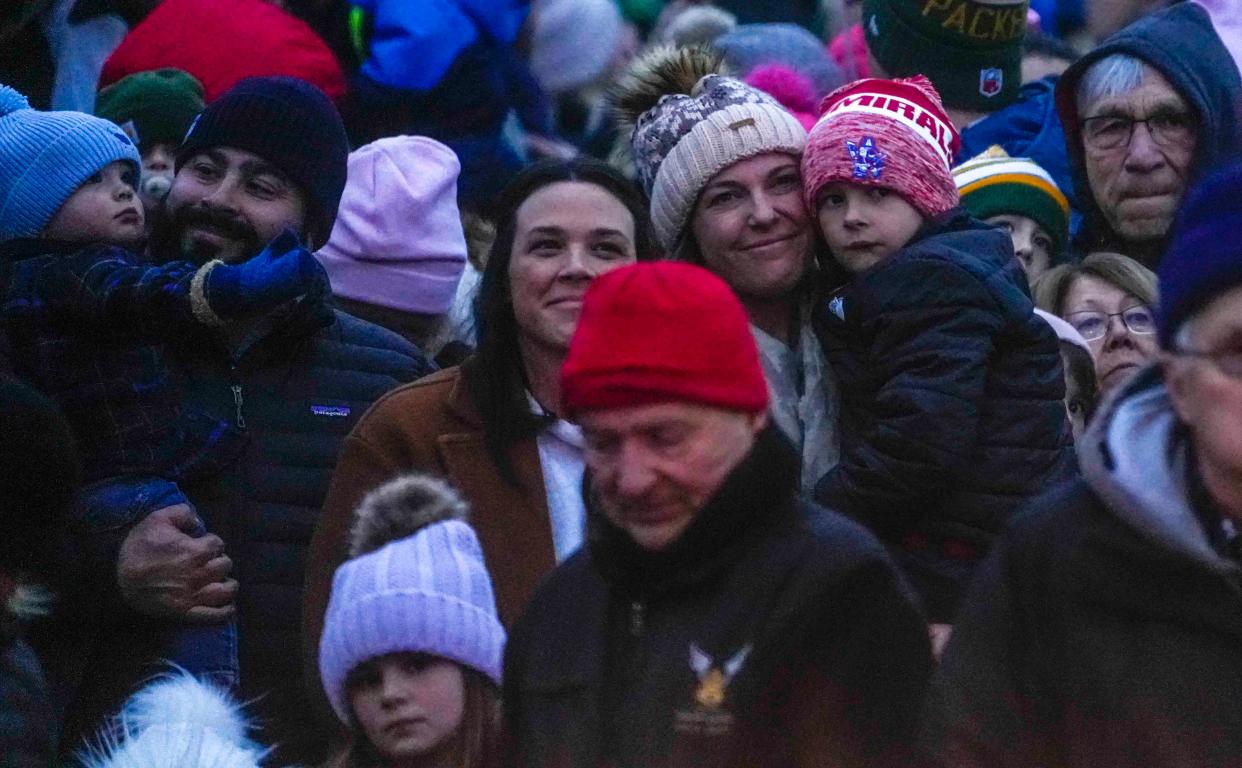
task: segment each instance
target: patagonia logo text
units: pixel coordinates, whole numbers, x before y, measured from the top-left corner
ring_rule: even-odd
[[[350,407],[340,406],[312,405],[311,410],[312,414],[318,416],[341,418],[348,417],[351,413]]]

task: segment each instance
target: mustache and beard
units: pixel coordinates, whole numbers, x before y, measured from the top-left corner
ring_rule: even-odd
[[[152,225],[149,247],[152,257],[159,263],[181,259],[201,264],[215,258],[234,263],[246,260],[260,252],[265,244],[255,229],[243,219],[224,210],[198,205],[185,205],[170,211],[167,204],[159,208]],[[189,234],[191,228],[205,229],[231,242],[225,247]]]

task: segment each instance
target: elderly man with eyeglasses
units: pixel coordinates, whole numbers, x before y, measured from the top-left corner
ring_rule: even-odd
[[[1163,251],[1173,216],[1188,186],[1200,175],[1217,167],[1239,147],[1239,127],[1235,102],[1242,87],[1237,66],[1214,29],[1208,13],[1196,3],[1179,3],[1122,29],[1070,67],[1056,86],[1056,105],[1062,122],[1078,203],[1085,217],[1074,244],[1083,253],[1099,250],[1120,252],[1154,269]]]
[[[922,741],[937,766],[980,766],[1236,767],[1242,765],[1242,494],[1242,250],[1234,233],[1242,232],[1242,164],[1208,180],[1188,197],[1159,273],[1162,304],[1155,321],[1162,348],[1156,361],[1120,386],[1078,444],[1082,477],[1038,500],[999,541],[972,585],[926,702]]]

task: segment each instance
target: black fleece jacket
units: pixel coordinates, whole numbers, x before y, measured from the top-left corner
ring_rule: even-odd
[[[592,532],[588,546],[552,573],[512,632],[505,658],[505,707],[511,764],[542,768],[772,766],[859,766],[901,763],[908,747],[912,713],[918,706],[930,667],[928,637],[913,598],[877,541],[859,526],[839,516],[797,501],[797,458],[787,441],[771,426],[676,543],[656,554],[641,549],[590,505]]]

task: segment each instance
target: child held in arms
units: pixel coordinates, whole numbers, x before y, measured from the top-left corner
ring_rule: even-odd
[[[931,83],[921,76],[901,80],[862,79],[827,96],[802,158],[804,193],[842,278],[816,313],[817,329],[840,385],[844,439],[841,462],[817,484],[817,501],[868,524],[889,547],[923,599],[930,620],[940,628],[948,622],[971,573],[1003,526],[1021,504],[1071,470],[1070,434],[1062,402],[1064,390],[1056,336],[1036,314],[1008,235],[962,210],[949,164],[959,140]]]
[[[241,429],[184,408],[165,361],[163,344],[245,314],[270,309],[327,284],[315,258],[288,233],[276,239],[263,253],[242,265],[171,263],[153,267],[133,250],[145,237],[144,210],[135,190],[140,163],[138,148],[116,124],[80,112],[36,112],[19,92],[0,85],[0,328],[7,338],[14,372],[57,402],[70,424],[84,464],[85,486],[76,503],[71,523],[84,547],[82,559],[104,569],[133,525],[156,511],[174,507],[172,522],[201,540],[209,571],[217,571],[221,580],[204,585],[199,604],[179,620],[170,620],[152,655],[231,686],[237,683],[235,628],[228,616],[235,584],[226,579],[230,565],[219,539],[208,535],[176,483],[209,474],[236,455]],[[111,566],[88,582],[116,588],[117,577]]]

